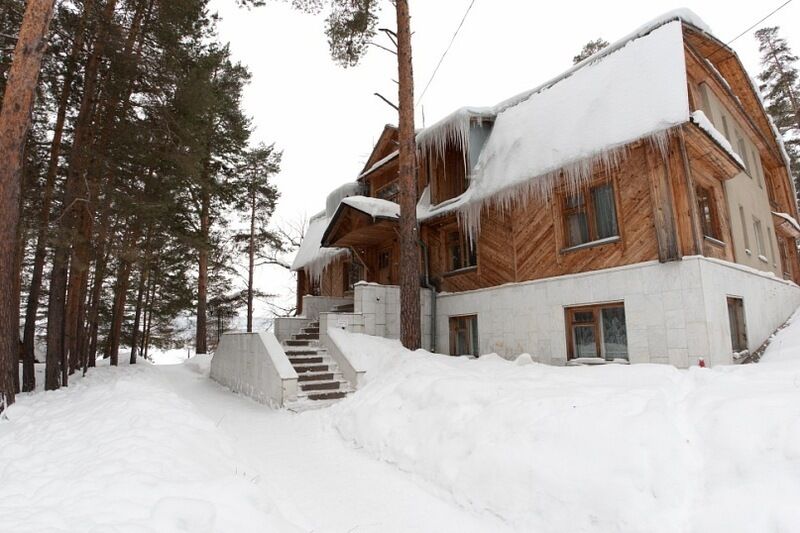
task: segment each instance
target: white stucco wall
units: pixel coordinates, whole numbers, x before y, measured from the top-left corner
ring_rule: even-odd
[[[250,397],[257,401],[279,407],[296,398],[298,377],[282,348],[274,335],[270,333],[231,333],[223,335],[211,361],[211,378],[234,391]]]
[[[744,266],[701,257],[688,257],[680,261],[662,264],[653,262],[459,293],[439,295],[437,308],[437,351],[446,353],[449,345],[448,320],[450,316],[477,314],[480,353],[495,353],[510,358],[527,351],[539,362],[562,365],[567,361],[565,307],[622,301],[625,306],[629,358],[632,363],[669,363],[682,368],[696,364],[700,356],[711,364],[731,363],[732,359],[726,299],[729,295],[743,297],[750,350],[754,349],[800,305],[800,289],[792,283]]]
[[[734,150],[749,164],[749,172],[741,172],[731,179],[724,181],[725,194],[733,239],[732,245],[736,262],[763,271],[771,271],[780,276],[783,271],[780,264],[779,251],[769,201],[763,167],[758,149],[743,128],[707,84],[701,83],[700,88],[703,97],[701,103],[702,110],[715,126],[729,141]],[[763,254],[759,251],[755,232],[754,219],[761,221],[761,231],[764,247]],[[744,150],[739,145],[739,139],[743,140]]]

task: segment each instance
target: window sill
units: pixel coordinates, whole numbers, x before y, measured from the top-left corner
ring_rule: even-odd
[[[608,244],[616,243],[621,241],[620,236],[608,237],[610,238],[601,239],[561,249],[562,254],[580,250]]]
[[[726,247],[726,243],[715,238],[707,235],[704,235],[704,240],[708,243],[722,248]]]
[[[446,272],[443,275],[443,277],[450,277],[477,271],[477,265],[475,266],[466,267]]]

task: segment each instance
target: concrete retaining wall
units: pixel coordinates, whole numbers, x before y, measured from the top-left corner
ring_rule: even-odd
[[[800,288],[795,284],[744,266],[702,257],[687,257],[680,261],[665,263],[651,262],[598,271],[451,294],[440,294],[437,299],[437,351],[446,353],[449,345],[448,320],[450,316],[477,314],[480,353],[495,353],[510,358],[527,351],[536,361],[563,366],[567,360],[565,307],[619,301],[624,301],[628,341],[629,358],[632,363],[669,363],[681,368],[696,364],[701,356],[710,364],[725,364],[733,362],[726,298],[732,296],[743,297],[749,346],[754,351],[800,304]]]
[[[297,385],[298,377],[276,337],[270,333],[231,333],[223,335],[211,362],[211,378],[235,391],[248,396],[260,402],[280,407],[297,398]]]

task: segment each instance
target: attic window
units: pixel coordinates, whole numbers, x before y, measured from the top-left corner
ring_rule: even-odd
[[[427,169],[429,177],[431,190],[431,203],[435,205],[458,196],[465,192],[467,188],[466,166],[463,153],[454,146],[449,144],[442,155],[432,151],[427,158]]]

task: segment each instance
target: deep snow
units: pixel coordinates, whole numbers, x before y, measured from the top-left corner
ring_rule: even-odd
[[[733,532],[800,531],[800,321],[777,333],[760,364],[684,370],[658,365],[555,368],[536,364],[523,355],[514,363],[489,355],[476,360],[405,351],[396,341],[339,332],[337,339],[368,373],[365,386],[355,394],[327,408],[299,413],[274,411],[228,391],[207,379],[208,359],[195,357],[180,364],[100,367],[62,391],[21,395],[0,426],[0,529],[11,531],[350,531]],[[185,353],[175,351],[156,359],[178,363]]]

